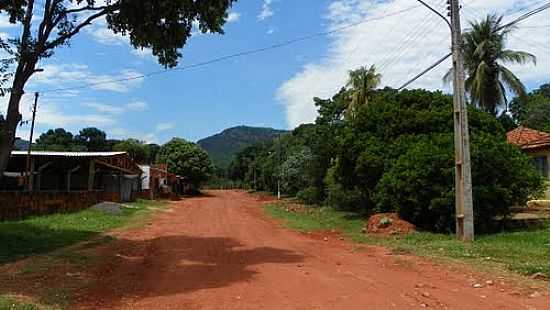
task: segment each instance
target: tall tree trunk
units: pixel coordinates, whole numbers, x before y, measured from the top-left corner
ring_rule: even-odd
[[[16,129],[20,122],[22,117],[19,111],[19,107],[23,92],[23,85],[14,85],[10,96],[6,118],[6,120],[1,129],[0,136],[0,179],[2,179],[10,158],[15,139]]]
[[[31,42],[31,32],[34,4],[34,0],[29,0],[27,6],[23,23],[23,30],[21,36],[21,44],[19,48],[18,64],[14,74],[13,84],[10,93],[10,97],[6,116],[6,120],[1,129],[0,136],[0,179],[4,178],[4,173],[8,165],[16,135],[16,130],[22,118],[19,110],[22,97],[24,93],[24,86],[35,71],[35,67],[38,61],[37,47],[30,46]]]

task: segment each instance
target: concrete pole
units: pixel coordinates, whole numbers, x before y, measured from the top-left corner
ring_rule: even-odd
[[[32,115],[31,128],[30,132],[29,143],[27,151],[26,172],[26,179],[25,177],[28,192],[29,191],[33,191],[30,178],[31,171],[31,153],[35,123],[39,94],[37,91],[35,94],[35,98],[33,106]]]
[[[471,170],[470,151],[469,132],[468,117],[465,93],[465,79],[463,49],[463,42],[461,30],[460,11],[460,7],[459,0],[448,0],[449,4],[451,18],[452,32],[453,67],[454,75],[453,84],[454,116],[455,154],[455,183],[456,199],[455,203],[456,213],[456,233],[458,238],[464,241],[472,241],[474,238],[474,224]]]

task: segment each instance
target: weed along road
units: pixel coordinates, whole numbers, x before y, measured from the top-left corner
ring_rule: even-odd
[[[550,299],[545,295],[532,299],[518,289],[501,283],[486,283],[483,277],[460,269],[447,267],[408,255],[394,255],[382,248],[363,246],[342,240],[333,233],[327,238],[290,231],[266,216],[261,207],[266,201],[242,192],[228,191],[214,191],[206,195],[174,203],[168,211],[160,212],[144,227],[116,233],[118,240],[98,250],[106,260],[91,272],[97,281],[80,299],[78,307],[84,309],[296,309],[415,309],[427,307],[433,309],[550,309]],[[474,287],[472,280],[480,282],[482,287]]]

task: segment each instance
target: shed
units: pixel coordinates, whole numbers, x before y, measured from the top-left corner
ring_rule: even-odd
[[[32,151],[30,155],[30,173],[27,177],[26,166],[28,152],[24,151],[13,151],[5,175],[1,182],[0,187],[4,190],[52,191],[62,191],[66,192],[77,191],[99,191],[103,192],[105,200],[116,201],[130,201],[134,199],[135,195],[140,189],[142,171],[126,152],[64,152]]]

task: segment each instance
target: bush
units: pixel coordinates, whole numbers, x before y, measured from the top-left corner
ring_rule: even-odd
[[[402,218],[424,229],[441,232],[453,232],[455,227],[455,209],[453,135],[439,134],[419,141],[409,148],[407,152],[400,157],[389,171],[385,173],[376,190],[377,208],[384,211],[397,210]],[[511,205],[525,205],[532,193],[538,193],[543,187],[543,180],[532,166],[528,157],[515,147],[506,143],[501,137],[487,134],[472,137],[472,171],[475,227],[478,232],[487,232],[491,230],[494,216],[505,216],[509,214]]]
[[[312,187],[307,187],[307,188],[298,192],[296,196],[301,202],[307,205],[315,205],[320,203],[321,197],[321,192],[319,188],[311,186]]]
[[[338,210],[352,211],[356,211],[360,212],[361,208],[359,207],[364,204],[364,200],[361,195],[360,191],[357,189],[346,189],[343,185],[336,181],[335,175],[336,173],[336,166],[329,169],[326,176],[325,181],[327,188],[327,195],[325,203],[329,206]]]

